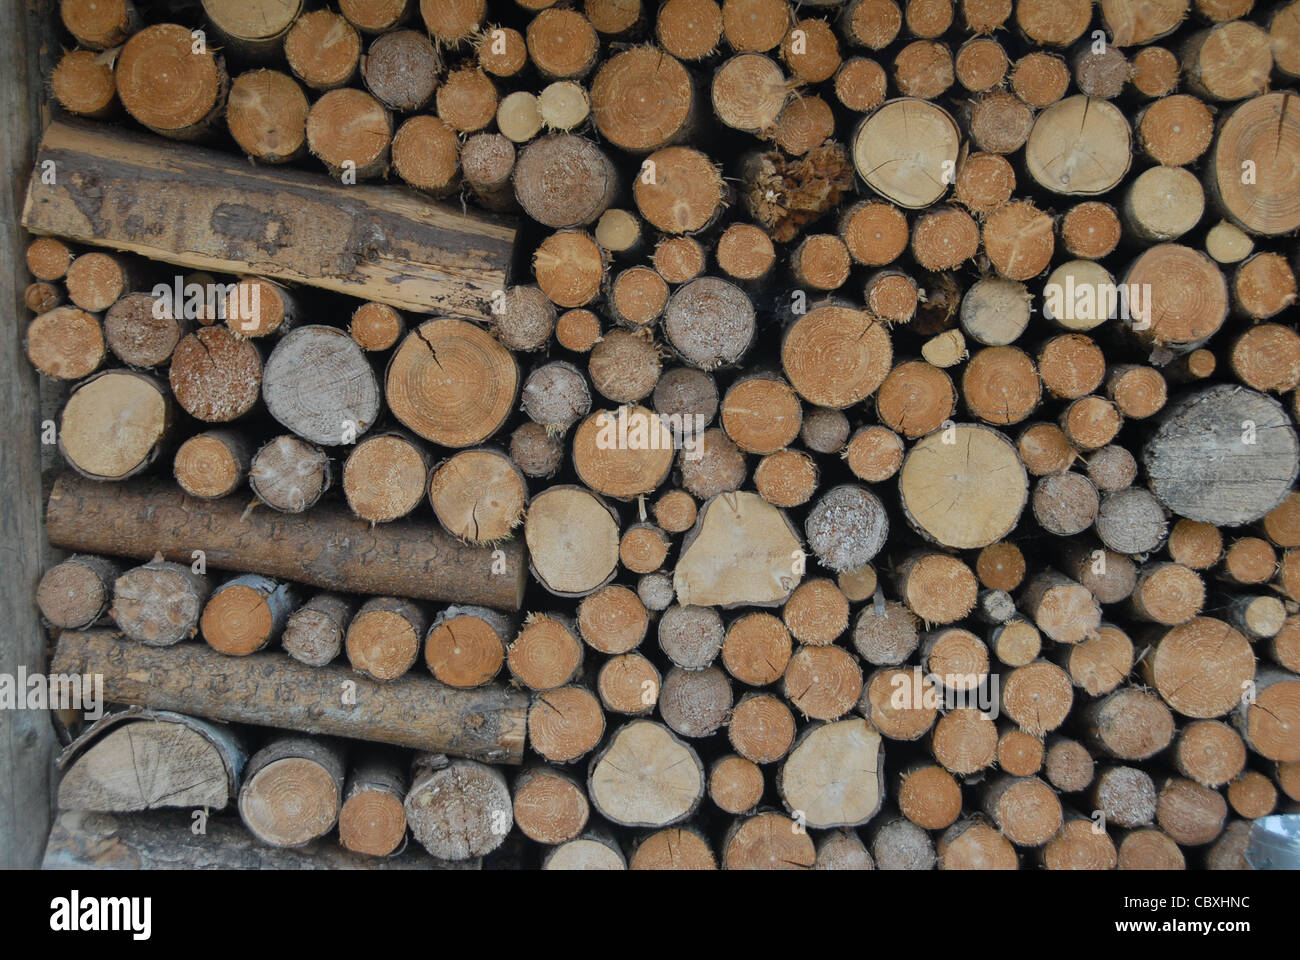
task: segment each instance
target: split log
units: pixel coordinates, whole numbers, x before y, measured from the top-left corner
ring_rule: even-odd
[[[55,482],[45,520],[51,544],[74,550],[147,558],[157,551],[189,563],[193,549],[204,549],[207,563],[221,569],[259,572],[326,589],[387,595],[397,592],[419,599],[477,602],[516,610],[521,601],[525,568],[521,544],[503,544],[504,571],[494,575],[490,551],[459,545],[432,523],[411,521],[400,528],[375,528],[332,507],[318,507],[308,520],[255,512],[244,518],[242,506],[227,499],[203,504],[202,517],[175,487],[152,483],[117,485],[110,489],[65,475]],[[323,567],[312,544],[345,540],[376,549],[364,549],[354,557],[334,557]]]
[[[387,304],[371,301],[361,304],[353,313],[349,327],[350,336],[364,349],[369,352],[388,350],[397,344],[406,332],[406,323],[401,314]]]
[[[191,567],[162,560],[158,555],[151,562],[128,570],[117,578],[113,587],[113,604],[110,614],[120,630],[131,639],[152,646],[167,646],[195,636],[210,589],[206,576],[195,572]]]
[[[297,736],[277,738],[249,758],[239,796],[239,815],[251,833],[264,843],[280,847],[300,846],[329,832],[336,825],[345,779],[345,751],[340,742]]]
[[[44,620],[54,628],[76,630],[91,626],[107,614],[113,602],[114,583],[122,573],[121,566],[110,558],[91,555],[75,554],[66,560],[46,570],[37,585],[36,601]]]
[[[220,810],[237,797],[247,754],[242,738],[229,728],[178,714],[134,709],[102,718],[65,749],[58,762],[64,773],[58,789],[57,804],[60,810],[96,812],[130,812],[171,807],[200,807]]]
[[[472,691],[454,691],[430,679],[409,676],[381,686],[338,666],[309,667],[277,653],[265,652],[243,657],[226,657],[202,645],[184,644],[164,651],[124,642],[109,630],[60,634],[50,666],[54,672],[103,673],[106,701],[132,703],[204,717],[384,743],[420,749],[434,749],[501,763],[518,763],[522,757],[526,704],[523,696],[495,686]],[[319,705],[333,702],[348,689],[355,689],[356,703],[343,710],[322,712]],[[222,692],[231,688],[244,691],[237,700]],[[194,683],[195,676],[207,678],[201,687]],[[471,715],[482,722],[468,723]]]
[[[46,129],[24,209],[23,222],[30,230],[121,249],[184,266],[236,274],[258,273],[267,277],[319,286],[417,311],[438,310],[486,318],[491,291],[503,288],[514,231],[506,222],[481,215],[468,220],[450,209],[418,203],[418,212],[408,195],[388,189],[334,185],[317,176],[286,170],[251,169],[241,160],[185,146],[159,147],[156,141],[129,133],[56,122]],[[340,202],[373,219],[384,236],[404,236],[404,253],[375,260],[361,255],[349,221],[331,215]],[[101,195],[95,218],[88,220],[78,207],[80,196],[72,185],[87,176],[96,176]],[[269,229],[277,236],[312,236],[310,247],[280,247],[271,261],[260,247]],[[61,175],[53,185],[40,182],[40,163],[55,153]],[[173,226],[144,238],[132,227],[138,219]],[[182,235],[182,224],[211,224],[200,236]],[[113,160],[113,176],[104,176],[104,162]],[[142,195],[139,183],[148,182],[151,188]],[[191,38],[185,30],[186,58]]]

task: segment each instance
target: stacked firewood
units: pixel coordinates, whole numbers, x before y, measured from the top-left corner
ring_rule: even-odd
[[[98,863],[108,830],[139,864],[912,869],[1242,867],[1249,821],[1300,802],[1300,357],[1292,235],[1300,226],[1300,103],[1285,86],[1300,74],[1300,1],[1257,10],[1252,0],[346,0],[211,0],[175,14],[121,0],[61,0],[62,46],[49,86],[61,114],[46,131],[27,194],[29,358],[67,393],[50,435],[67,466],[48,496],[47,537],[72,555],[44,575],[36,598],[55,638],[50,673],[101,676],[105,700],[127,707],[68,737],[50,864]],[[170,807],[214,813],[210,845]]]

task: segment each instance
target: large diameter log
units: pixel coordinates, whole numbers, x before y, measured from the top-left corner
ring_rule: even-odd
[[[1300,470],[1300,442],[1290,419],[1280,404],[1265,395],[1234,385],[1220,384],[1188,396],[1168,407],[1161,415],[1161,426],[1143,449],[1142,458],[1153,494],[1172,512],[1192,520],[1218,525],[1234,526],[1258,520],[1281,503],[1290,490]]]
[[[103,675],[105,700],[216,719],[389,744],[470,757],[497,763],[520,764],[524,747],[527,698],[497,685],[459,692],[428,678],[409,676],[380,685],[343,667],[311,667],[274,651],[230,658],[199,644],[183,644],[162,650],[128,642],[110,630],[61,633],[51,664],[51,671]]]
[[[57,234],[83,243],[133,252],[158,260],[225,274],[253,274],[320,287],[422,313],[435,311],[488,319],[492,292],[504,288],[516,231],[510,222],[483,213],[471,218],[397,188],[337,184],[325,177],[295,170],[252,167],[238,157],[110,128],[55,121],[45,132],[26,198],[22,222],[35,234]],[[47,184],[39,174],[48,161],[57,164],[57,182]],[[94,183],[94,203],[86,204],[86,186]]]
[[[204,832],[195,833],[191,811],[161,811],[124,815],[67,811],[59,813],[46,846],[43,864],[45,870],[159,870],[238,869],[242,870],[335,869],[415,870],[440,869],[479,869],[482,863],[477,859],[451,864],[434,859],[413,845],[394,857],[380,858],[351,853],[329,837],[297,848],[280,848],[263,845],[237,821],[213,816],[206,821]]]
[[[1234,224],[1252,233],[1273,236],[1288,233],[1300,226],[1300,190],[1297,183],[1300,170],[1292,163],[1300,137],[1300,105],[1291,91],[1278,91],[1257,96],[1234,107],[1221,126],[1205,167],[1207,193]]]
[[[223,569],[267,575],[340,592],[388,595],[516,609],[521,606],[526,568],[525,551],[520,543],[502,543],[496,550],[462,545],[429,520],[373,527],[336,505],[320,505],[307,516],[244,512],[244,505],[232,499],[200,502],[184,495],[177,486],[153,481],[106,486],[65,474],[56,481],[49,500],[46,522],[50,544],[68,549],[148,559],[158,552],[179,562],[192,563],[192,551],[203,550],[208,565]]]

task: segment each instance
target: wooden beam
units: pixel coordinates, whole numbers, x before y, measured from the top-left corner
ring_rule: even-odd
[[[185,267],[229,274],[253,274],[329,289],[420,313],[437,312],[488,319],[492,292],[506,288],[516,230],[509,220],[480,211],[470,215],[397,187],[340,184],[320,174],[252,166],[235,156],[115,128],[61,120],[51,124],[42,137],[21,220],[35,234],[54,234],[88,244],[128,251]]]

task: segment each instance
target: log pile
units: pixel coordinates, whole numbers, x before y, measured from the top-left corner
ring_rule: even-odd
[[[36,598],[54,641],[50,673],[98,677],[114,712],[69,736],[48,865],[104,866],[96,838],[113,835],[130,865],[209,863],[163,808],[203,809],[231,866],[519,866],[549,869],[1243,868],[1244,822],[1300,803],[1300,365],[1294,242],[1300,208],[1300,3],[873,0],[342,1],[337,9],[249,0],[168,13],[119,0],[62,0],[63,48],[49,87],[60,113],[45,133],[27,193],[27,355],[38,372],[69,387],[52,439],[68,468],[48,492],[47,536],[70,555],[43,576]]]

